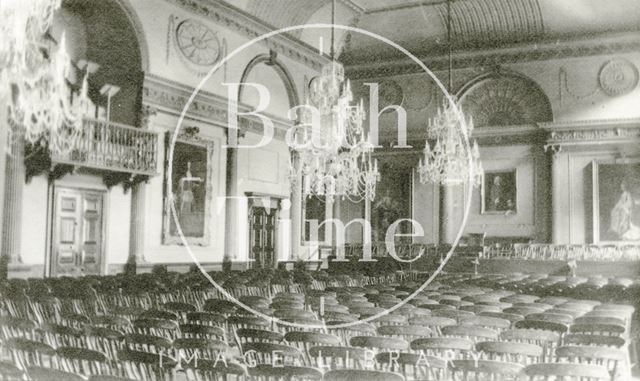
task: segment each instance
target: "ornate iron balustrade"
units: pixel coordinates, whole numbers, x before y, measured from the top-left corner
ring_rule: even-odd
[[[99,120],[85,118],[82,132],[74,143],[74,148],[66,155],[56,155],[51,159],[58,163],[74,165],[98,169],[144,175],[152,175],[156,174],[158,139],[157,133],[150,131],[121,124]]]

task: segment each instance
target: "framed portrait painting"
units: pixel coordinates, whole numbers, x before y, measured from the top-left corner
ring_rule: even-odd
[[[167,142],[165,177],[165,198],[163,238],[163,244],[183,244],[180,235],[181,230],[188,244],[205,246],[209,244],[209,226],[212,191],[212,166],[213,142],[201,140],[194,136],[180,137],[175,143],[173,153],[173,162],[168,165],[170,144]],[[173,200],[180,231],[171,211],[171,200]],[[171,181],[169,181],[168,171],[171,171]]]
[[[612,242],[636,243],[640,242],[640,163],[602,163],[594,162],[592,166],[593,194],[593,230],[595,243]]]
[[[517,172],[515,168],[510,170],[492,171],[485,171],[481,191],[481,214],[513,214],[517,213]]]
[[[375,198],[371,204],[371,214],[372,236],[373,242],[384,242],[386,238],[386,234],[390,226],[395,222],[401,219],[412,219],[412,194],[413,172],[411,167],[404,165],[398,165],[392,162],[381,159],[380,171],[381,179],[377,186]],[[412,232],[413,228],[411,224],[407,222],[403,222],[398,225],[396,232],[402,234],[408,234]],[[395,237],[397,242],[406,242],[411,243],[411,237]]]

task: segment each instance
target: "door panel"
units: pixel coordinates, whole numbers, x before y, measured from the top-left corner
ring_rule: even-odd
[[[249,222],[250,220],[250,259],[254,259],[253,266],[258,267],[273,267],[275,264],[275,231],[276,215],[277,209],[269,209],[255,206],[251,208]]]
[[[56,188],[54,200],[55,200],[53,223],[51,272],[51,276],[77,276],[95,274],[100,274],[103,251],[103,236],[102,232],[103,220],[103,209],[104,193],[100,192],[65,188]]]

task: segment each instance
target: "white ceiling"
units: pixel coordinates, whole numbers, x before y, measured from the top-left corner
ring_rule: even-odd
[[[454,48],[462,50],[483,49],[525,42],[531,43],[576,37],[587,37],[599,34],[634,31],[640,31],[640,0],[456,0],[451,3]],[[436,54],[443,51],[446,46],[446,3],[441,0],[338,0],[337,23],[361,28],[388,38],[418,55]],[[330,23],[331,0],[239,0],[233,4],[276,28],[309,23]],[[391,57],[399,56],[398,52],[379,41],[354,33],[349,38],[344,59],[354,62],[368,61],[372,58]],[[323,33],[304,30],[293,35],[316,47],[320,35],[328,37],[328,30]],[[344,38],[343,33],[337,32],[338,38]]]

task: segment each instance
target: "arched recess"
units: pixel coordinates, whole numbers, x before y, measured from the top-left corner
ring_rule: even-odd
[[[99,64],[98,70],[89,76],[90,90],[89,94],[93,103],[106,110],[107,98],[99,92],[105,84],[118,86],[121,90],[111,98],[111,121],[129,125],[139,125],[140,119],[144,73],[150,67],[146,41],[143,34],[141,25],[135,13],[126,0],[103,0],[99,2],[88,2],[84,0],[64,0],[54,23],[53,37],[58,41],[64,31],[68,47],[72,53],[71,57],[73,61],[87,60]]]
[[[552,121],[553,117],[551,105],[547,96],[537,83],[519,73],[502,71],[490,73],[479,76],[467,83],[460,91],[458,95],[459,103],[465,115],[472,116],[475,127],[494,126],[521,125]]]
[[[242,84],[246,82],[252,72],[261,65],[266,65],[275,70],[285,88],[289,105],[289,109],[300,104],[299,96],[295,86],[295,84],[291,75],[284,65],[277,59],[277,55],[273,50],[268,54],[262,54],[255,57],[248,63],[242,74],[240,82]],[[240,85],[237,100],[241,103],[246,90],[245,86]]]

